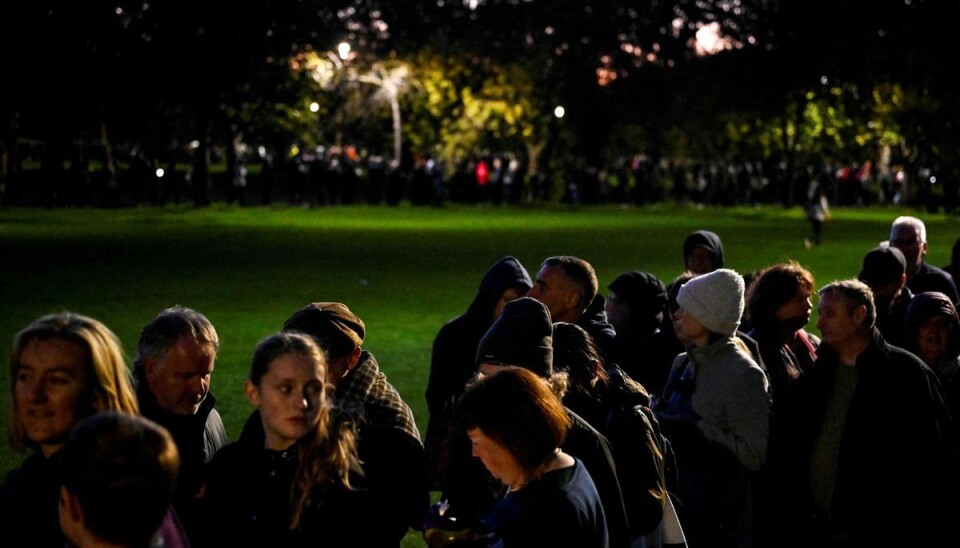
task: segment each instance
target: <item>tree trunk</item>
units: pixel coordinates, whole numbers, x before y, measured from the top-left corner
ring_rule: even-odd
[[[397,93],[390,89],[390,101],[392,113],[393,127],[394,155],[394,164],[397,169],[401,165],[402,143],[402,133],[401,131],[402,125],[401,113]]]

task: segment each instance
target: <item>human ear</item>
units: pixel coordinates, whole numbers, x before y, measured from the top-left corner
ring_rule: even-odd
[[[854,318],[858,324],[862,324],[866,317],[867,313],[866,306],[864,305],[858,305],[854,310]]]
[[[259,388],[252,382],[249,379],[244,381],[244,392],[250,404],[255,408],[259,408],[260,404],[259,392]]]

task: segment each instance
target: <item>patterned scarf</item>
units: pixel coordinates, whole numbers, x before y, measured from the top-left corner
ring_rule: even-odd
[[[358,365],[341,380],[337,387],[335,397],[342,411],[356,420],[361,430],[365,424],[381,428],[395,428],[405,432],[419,441],[421,439],[411,408],[405,403],[396,389],[388,382],[384,373],[380,371],[375,358],[368,351],[362,351]]]

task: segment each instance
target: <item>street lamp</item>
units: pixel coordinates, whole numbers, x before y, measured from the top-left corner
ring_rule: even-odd
[[[557,106],[554,110],[554,116],[559,119],[563,118],[565,114],[565,110],[563,106]]]
[[[341,60],[347,60],[349,56],[351,51],[351,47],[349,43],[345,42],[338,43],[337,50],[338,54]]]

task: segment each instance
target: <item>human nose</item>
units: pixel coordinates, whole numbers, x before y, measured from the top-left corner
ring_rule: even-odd
[[[199,376],[194,378],[191,383],[190,387],[193,392],[200,395],[206,395],[209,385],[208,377],[203,377]]]
[[[41,380],[39,381],[33,381],[28,384],[26,388],[30,397],[30,401],[34,403],[45,403],[48,399],[47,384]]]

